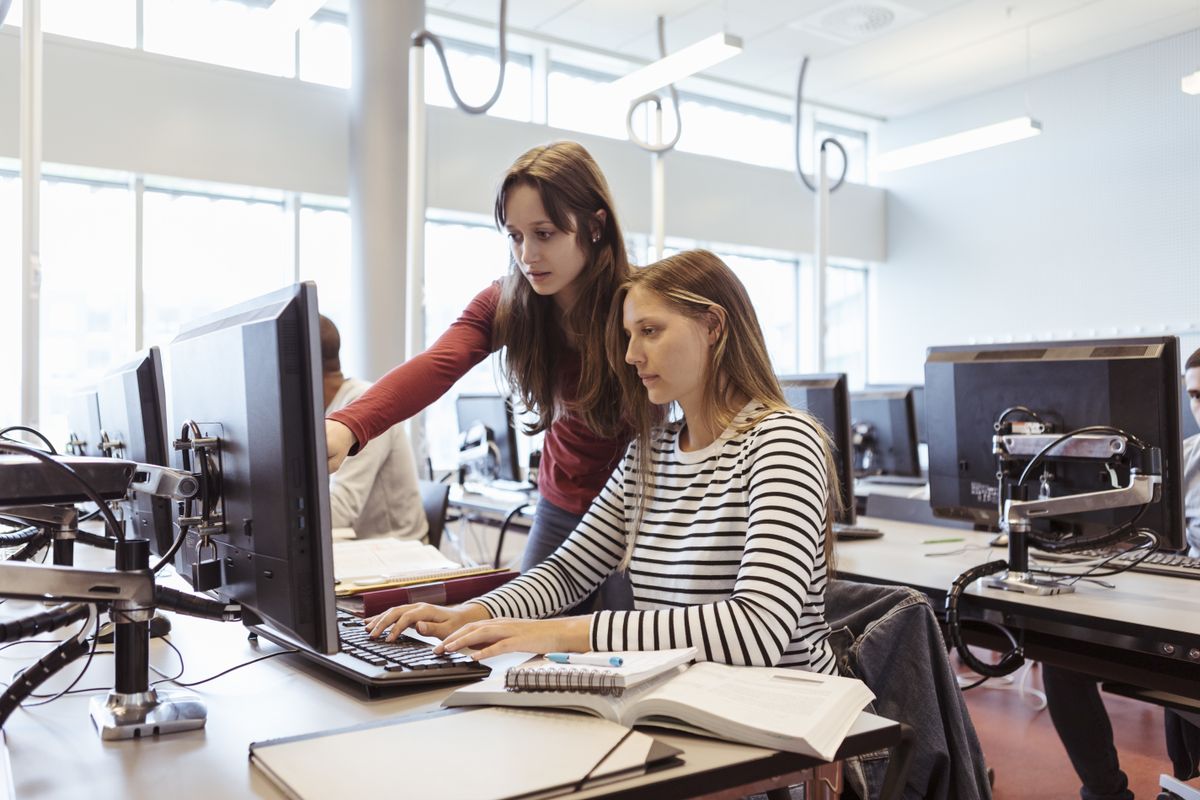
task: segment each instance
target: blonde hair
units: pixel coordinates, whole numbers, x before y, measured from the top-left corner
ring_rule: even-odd
[[[817,419],[788,405],[772,368],[757,316],[742,282],[720,258],[706,250],[684,251],[637,270],[618,288],[606,323],[606,340],[609,363],[620,384],[623,407],[633,426],[637,442],[634,482],[636,499],[633,520],[621,569],[629,565],[648,499],[646,480],[651,471],[650,456],[654,429],[666,421],[668,408],[652,404],[635,368],[625,362],[628,338],[623,325],[623,303],[634,287],[651,293],[683,316],[717,325],[717,340],[711,348],[700,412],[707,417],[711,428],[720,432],[730,427],[748,400],[762,408],[736,426],[738,434],[754,427],[766,417],[781,410],[800,414],[812,422],[818,431],[829,487],[824,551],[832,569],[832,522],[842,502],[830,437]]]
[[[505,347],[504,370],[509,386],[525,407],[537,415],[537,421],[527,427],[528,434],[546,430],[563,409],[577,415],[595,434],[615,438],[625,431],[619,402],[620,388],[606,361],[604,342],[605,317],[618,286],[629,276],[630,267],[607,182],[592,156],[578,142],[562,141],[531,149],[519,157],[508,170],[495,197],[494,214],[498,229],[506,227],[506,198],[519,185],[535,189],[550,220],[560,230],[573,234],[586,259],[582,272],[573,281],[577,299],[559,320],[551,297],[539,296],[533,291],[510,252],[510,271],[501,282],[501,295],[493,327],[494,346]],[[571,348],[579,351],[581,368],[575,401],[563,404],[558,365]]]

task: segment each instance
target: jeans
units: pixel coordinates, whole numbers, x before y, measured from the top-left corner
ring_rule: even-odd
[[[578,525],[582,519],[582,515],[573,514],[542,498],[538,503],[522,560],[521,571],[526,572],[539,564],[555,551]],[[630,610],[634,609],[631,585],[626,572],[615,572],[607,578],[598,590],[591,593],[572,609],[565,610],[562,614],[588,613],[594,610]]]
[[[1082,784],[1080,795],[1083,800],[1131,800],[1135,796],[1128,788],[1128,778],[1120,768],[1110,720],[1101,698],[1097,679],[1070,670],[1043,664],[1042,678],[1051,719],[1070,760]]]

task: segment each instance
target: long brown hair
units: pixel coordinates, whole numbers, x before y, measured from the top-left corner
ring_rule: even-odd
[[[718,323],[718,338],[710,352],[701,410],[718,432],[730,427],[748,399],[763,408],[736,426],[738,433],[750,429],[770,414],[786,409],[809,418],[818,432],[829,484],[825,544],[826,557],[832,569],[832,522],[842,503],[830,438],[820,422],[805,412],[789,408],[770,362],[762,331],[745,288],[731,269],[712,252],[690,249],[635,271],[618,289],[606,325],[606,343],[610,367],[620,382],[625,412],[632,422],[637,440],[634,521],[621,567],[628,566],[648,499],[646,480],[650,473],[653,429],[665,421],[668,408],[652,404],[635,368],[624,361],[628,342],[622,320],[624,299],[634,287],[650,292],[677,312],[694,319]]]
[[[510,166],[496,194],[494,213],[497,225],[502,231],[506,223],[506,199],[517,186],[528,186],[536,190],[551,222],[562,231],[575,234],[577,244],[586,255],[585,267],[573,283],[577,298],[568,312],[558,318],[552,297],[538,296],[531,288],[510,250],[510,270],[503,280],[493,329],[494,345],[505,347],[504,372],[512,391],[538,419],[527,430],[528,434],[545,430],[563,410],[574,413],[597,435],[616,436],[623,428],[619,383],[608,367],[604,344],[604,323],[617,287],[630,275],[630,267],[607,182],[592,156],[578,142],[562,141],[528,150]],[[558,383],[558,365],[571,348],[579,351],[581,370],[575,400],[564,405]],[[598,238],[593,242],[591,223],[599,222]]]

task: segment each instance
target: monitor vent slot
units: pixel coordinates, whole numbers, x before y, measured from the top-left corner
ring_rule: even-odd
[[[1047,354],[1047,349],[1020,349],[1016,350],[1006,350],[982,351],[975,354],[974,360],[989,361],[1025,361],[1043,358]]]
[[[294,320],[281,320],[280,337],[280,349],[285,372],[289,374],[295,374],[299,372],[298,366],[300,362],[299,353],[300,344],[298,326]]]
[[[1104,346],[1094,348],[1091,353],[1091,358],[1117,358],[1128,357],[1133,358],[1144,357],[1148,355],[1149,347],[1142,345],[1123,345],[1119,346]]]

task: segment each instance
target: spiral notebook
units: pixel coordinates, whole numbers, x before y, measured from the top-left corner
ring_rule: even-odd
[[[619,696],[627,690],[694,660],[698,653],[697,648],[689,648],[654,651],[605,652],[604,656],[619,656],[624,660],[621,667],[565,665],[552,662],[540,656],[504,672],[504,686],[507,691],[568,692],[582,692],[612,696]]]

